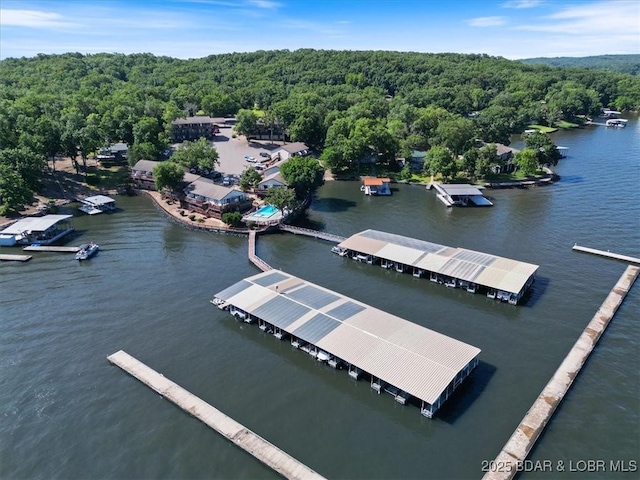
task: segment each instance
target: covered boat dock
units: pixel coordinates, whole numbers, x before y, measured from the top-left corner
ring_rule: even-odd
[[[36,243],[42,245],[49,245],[59,240],[66,235],[74,230],[70,223],[71,215],[47,215],[40,217],[28,217],[18,221],[0,232],[0,246],[28,245]]]
[[[436,189],[438,199],[448,207],[455,206],[493,206],[492,202],[485,198],[478,186],[467,184],[441,184],[435,183],[431,185]]]
[[[98,213],[113,211],[116,209],[115,201],[113,198],[103,195],[96,195],[80,199],[80,201],[83,205],[78,209],[90,215],[100,214]]]
[[[430,419],[477,365],[480,349],[423,327],[340,294],[278,270],[271,270],[244,279],[216,294],[212,303],[248,323],[258,323],[260,329],[281,339],[289,338],[292,345],[334,368],[346,368],[351,378],[369,377],[373,390],[391,394],[401,405],[414,400],[421,408],[421,413]]]
[[[380,264],[383,268],[410,273],[417,277],[427,276],[431,281],[455,288],[462,288],[472,293],[483,292],[490,298],[497,299],[515,305],[519,303],[523,296],[533,283],[538,265],[531,264],[493,255],[460,248],[449,247],[400,235],[373,230],[366,230],[350,237],[336,246],[343,256],[347,256],[355,260],[372,264]]]

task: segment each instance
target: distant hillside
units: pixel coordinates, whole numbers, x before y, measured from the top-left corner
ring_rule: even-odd
[[[555,67],[580,67],[615,72],[630,74],[636,76],[640,75],[640,54],[629,54],[625,55],[607,55],[584,57],[557,57],[553,58],[543,57],[534,58],[519,60],[524,63],[531,64],[542,64]]]

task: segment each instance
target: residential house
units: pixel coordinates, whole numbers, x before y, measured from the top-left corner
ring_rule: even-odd
[[[110,163],[114,164],[123,162],[127,159],[128,151],[128,145],[123,142],[119,142],[102,148],[97,152],[96,158],[101,164],[105,165]]]
[[[258,195],[263,195],[267,193],[269,189],[279,187],[286,187],[289,185],[287,183],[281,175],[279,171],[275,171],[269,175],[266,175],[262,181],[257,184],[255,191]]]
[[[298,142],[287,144],[282,146],[273,151],[271,157],[273,159],[278,159],[281,161],[286,160],[292,157],[297,156],[305,156],[309,154],[309,148],[304,143]]]
[[[502,173],[512,173],[515,169],[513,162],[515,155],[520,150],[499,143],[488,144],[478,139],[475,144],[476,148],[481,148],[487,145],[496,145],[496,153],[498,162],[492,166],[492,171],[497,174]]]
[[[139,160],[132,168],[131,173],[131,177],[134,184],[134,187],[139,189],[156,190],[155,183],[153,177],[153,170],[160,162],[148,160]]]
[[[146,160],[140,160],[132,167],[131,176],[135,188],[150,190],[156,190],[155,182],[153,176],[153,169],[162,162]],[[185,172],[183,180],[183,184],[187,185],[202,177],[199,175],[193,174],[189,172],[184,168]]]
[[[424,168],[424,164],[427,152],[422,150],[413,150],[409,158],[410,167],[412,171],[421,172]]]
[[[177,119],[172,122],[172,142],[176,143],[186,141],[184,140],[193,141],[203,137],[212,141],[219,132],[219,128],[217,123],[223,119],[215,119],[208,116],[200,115],[190,117]]]
[[[241,191],[216,184],[211,180],[201,177],[187,185],[184,191],[185,196],[181,200],[181,206],[189,210],[206,216],[220,219],[224,213],[236,211],[243,212],[249,210],[252,206],[252,199]]]

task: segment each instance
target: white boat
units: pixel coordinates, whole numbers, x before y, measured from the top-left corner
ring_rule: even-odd
[[[99,245],[92,242],[88,244],[84,244],[80,246],[75,258],[80,261],[89,259],[92,256],[99,250]]]

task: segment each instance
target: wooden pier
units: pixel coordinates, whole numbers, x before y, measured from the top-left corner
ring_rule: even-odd
[[[267,271],[273,268],[256,255],[256,231],[250,229],[249,235],[248,256],[249,260],[261,270],[263,271]]]
[[[246,451],[284,477],[290,479],[323,479],[323,477],[285,452],[221,412],[212,406],[125,352],[121,350],[106,358],[112,363],[116,365],[158,393],[198,419]]]
[[[16,261],[25,262],[31,259],[33,257],[30,255],[25,255],[5,254],[0,254],[0,261]]]
[[[587,247],[580,246],[576,244],[572,248],[573,250],[582,252],[589,253],[614,259],[623,261],[631,263],[640,264],[640,258],[633,257],[614,253],[608,251],[604,251]]]
[[[79,251],[79,247],[50,246],[39,245],[33,245],[22,248],[25,251],[31,251],[48,252],[71,253],[75,253]]]
[[[493,463],[496,466],[483,476],[483,480],[510,480],[521,470],[527,457],[563,399],[591,353],[640,273],[640,267],[628,266],[553,376],[534,403]]]
[[[298,227],[293,226],[284,224],[279,224],[279,229],[283,231],[289,232],[295,234],[303,235],[331,242],[338,243],[343,242],[347,238],[336,235],[315,230]]]

